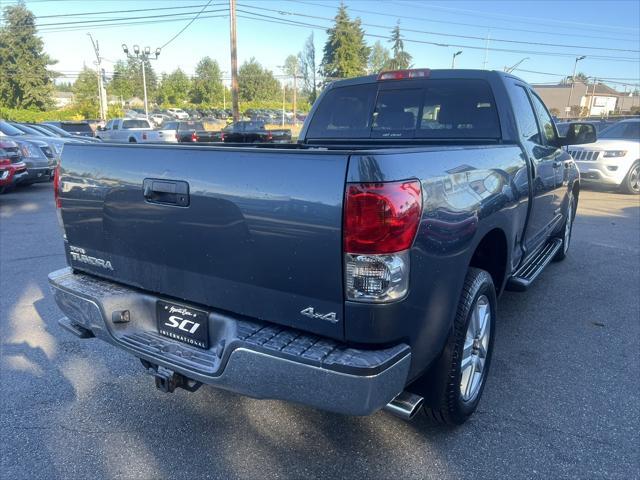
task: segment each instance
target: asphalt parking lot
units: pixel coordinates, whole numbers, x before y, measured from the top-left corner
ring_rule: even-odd
[[[228,478],[638,478],[640,474],[640,198],[603,191],[582,191],[570,254],[563,263],[552,264],[530,291],[524,294],[507,293],[501,298],[492,371],[477,414],[465,426],[451,429],[431,425],[421,416],[409,424],[383,411],[366,418],[347,417],[276,401],[259,401],[210,388],[166,394],[157,391],[137,360],[97,340],[78,340],[56,326],[60,315],[48,291],[47,273],[66,264],[54,209],[51,184],[39,184],[0,196],[0,336],[1,346],[0,475],[3,479]]]

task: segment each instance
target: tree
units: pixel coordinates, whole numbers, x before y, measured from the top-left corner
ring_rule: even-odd
[[[573,82],[578,82],[587,84],[588,82],[588,76],[584,73],[580,72],[575,75],[575,77],[571,76],[571,75],[566,77],[565,82],[569,84]]]
[[[19,4],[5,7],[3,14],[4,26],[0,27],[0,106],[11,108],[19,108],[44,110],[53,106],[52,94],[54,73],[48,70],[48,66],[57,63],[44,52],[43,40],[37,34],[34,15],[20,2]]]
[[[142,78],[142,68],[141,60],[133,58],[129,58],[126,62],[120,60],[114,64],[114,73],[113,78],[107,88],[108,92],[125,100],[135,96],[143,99],[144,93]],[[153,98],[157,87],[157,76],[148,60],[145,63],[145,73],[148,97]]]
[[[369,74],[376,74],[383,70],[390,61],[390,54],[389,50],[382,45],[380,41],[376,41],[371,50],[368,61],[368,70],[367,68]]]
[[[168,75],[164,74],[162,76],[156,97],[159,104],[163,104],[178,105],[186,103],[189,99],[189,93],[191,89],[191,81],[187,75],[182,70],[178,68]]]
[[[404,46],[400,29],[400,23],[398,22],[391,33],[390,43],[392,43],[392,47],[393,57],[388,62],[386,68],[393,70],[406,69],[410,68],[412,57],[408,52],[404,51]]]
[[[80,114],[87,118],[97,118],[99,114],[98,79],[98,75],[96,71],[89,69],[85,66],[74,83],[72,89],[74,96],[74,103]]]
[[[238,74],[239,92],[239,96],[242,101],[269,100],[273,100],[279,94],[281,87],[271,71],[262,67],[252,56],[249,61],[245,61],[240,68]]]
[[[198,64],[196,68],[196,74],[192,82],[191,95],[191,102],[198,104],[206,104],[211,105],[222,100],[223,98],[224,84],[223,86],[220,67],[217,61],[213,60],[209,57],[204,57]]]
[[[326,80],[359,76],[365,74],[367,69],[367,63],[370,51],[364,40],[364,34],[359,17],[352,21],[349,16],[345,5],[341,3],[334,21],[334,26],[327,30],[328,37],[324,47],[323,58],[321,65],[322,73]]]
[[[314,43],[314,36],[312,31],[306,42],[302,51],[298,55],[300,67],[300,73],[302,77],[303,85],[302,91],[308,98],[310,103],[313,103],[317,97],[317,79],[316,75],[317,71],[315,46]]]

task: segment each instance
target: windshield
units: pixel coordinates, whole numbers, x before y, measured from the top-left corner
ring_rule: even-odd
[[[82,122],[77,123],[61,122],[60,126],[64,130],[68,132],[76,132],[89,133],[93,134],[93,131],[88,123],[80,123]]]
[[[500,130],[496,106],[489,84],[485,80],[465,79],[402,81],[397,82],[354,85],[332,89],[323,97],[309,125],[307,138],[410,139],[500,139]]]
[[[1,131],[4,135],[11,136],[17,136],[24,135],[24,132],[3,121],[0,121],[0,133]]]
[[[39,125],[28,125],[28,129],[29,128],[36,131],[41,135],[47,136],[50,137],[57,137],[55,134]]]
[[[631,122],[621,122],[604,129],[598,136],[599,139],[619,139],[640,141],[640,121],[635,121]]]
[[[125,129],[146,128],[150,128],[150,124],[147,120],[133,119],[127,119],[122,121],[122,128]]]
[[[42,128],[44,128],[54,132],[60,136],[65,137],[70,137],[71,135],[66,131],[54,125],[48,124],[42,124]]]
[[[39,136],[43,136],[43,134],[37,130],[28,126],[19,124],[12,124],[14,127],[22,131],[27,134]]]

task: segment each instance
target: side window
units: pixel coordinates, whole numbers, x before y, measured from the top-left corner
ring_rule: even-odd
[[[547,144],[552,145],[556,145],[557,137],[553,121],[542,101],[540,100],[538,96],[532,93],[531,97],[535,108],[538,119],[542,129],[543,134]]]
[[[113,123],[112,128],[113,130],[117,130],[119,129],[118,120],[114,120]]]
[[[112,129],[113,121],[114,120],[109,120],[111,121],[108,121],[105,127],[105,130],[110,130]]]
[[[523,87],[517,86],[514,89],[512,101],[515,115],[522,139],[533,142],[537,144],[541,144],[541,138],[536,120],[536,116],[526,91]]]

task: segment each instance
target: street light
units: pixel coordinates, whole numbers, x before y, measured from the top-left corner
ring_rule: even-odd
[[[504,71],[507,73],[511,73],[521,64],[525,61],[530,59],[530,57],[525,57],[512,66],[510,67],[506,67],[505,65]]]
[[[461,50],[456,52],[455,52],[452,57],[452,64],[451,68],[454,69],[455,69],[455,61],[457,56],[463,53],[463,51]]]
[[[567,106],[565,112],[565,117],[566,119],[569,115],[571,108],[571,103],[573,90],[574,88],[576,71],[577,69],[577,63],[582,60],[586,58],[587,57],[583,55],[583,56],[576,57],[574,64],[573,74],[571,78],[571,82],[570,93],[568,99]]]
[[[155,53],[155,58],[150,57],[151,50],[149,46],[143,47],[142,54],[139,45],[134,45],[133,48],[134,55],[133,56],[129,54],[129,50],[126,44],[122,44],[123,51],[128,59],[136,60],[140,62],[142,69],[145,115],[148,119],[148,103],[146,83],[146,74],[145,63],[149,60],[156,60],[160,54],[161,50],[160,48],[156,48]]]

